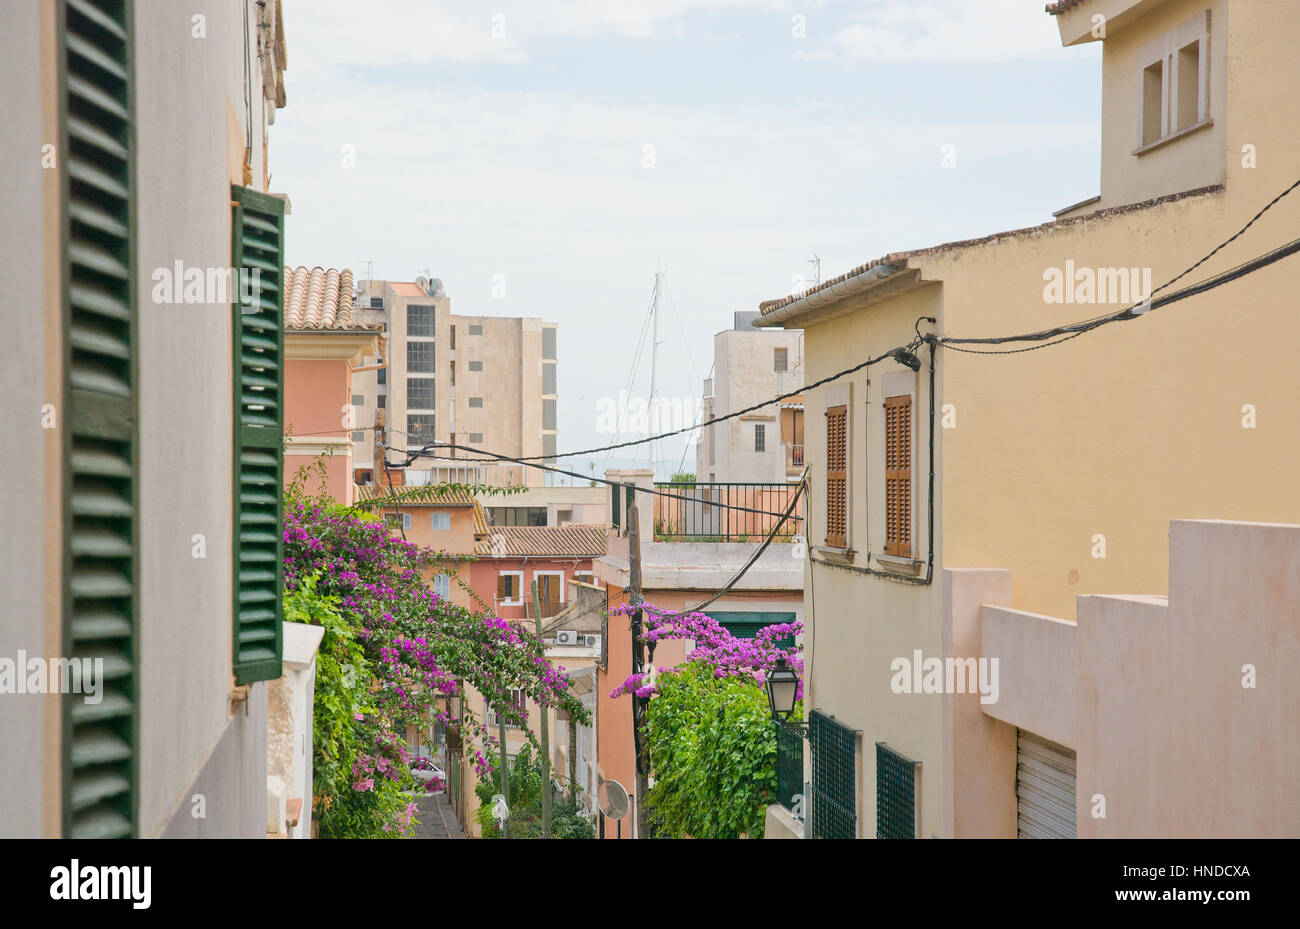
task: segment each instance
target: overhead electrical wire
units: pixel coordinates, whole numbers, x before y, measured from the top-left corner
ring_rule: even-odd
[[[479,448],[435,441],[427,443],[417,450],[403,449],[388,445],[384,446],[384,450],[406,455],[406,460],[401,462],[384,462],[384,467],[396,470],[407,469],[417,458],[433,458],[444,457],[434,453],[435,449],[445,448],[476,452],[494,457],[470,459],[452,459],[458,464],[464,462],[477,462],[515,464],[574,477],[613,487],[625,487],[639,493],[684,501],[717,508],[767,516],[782,517],[782,512],[765,510],[678,494],[628,483],[586,475],[516,457],[496,453]],[[409,437],[413,435],[399,430],[389,430]]]

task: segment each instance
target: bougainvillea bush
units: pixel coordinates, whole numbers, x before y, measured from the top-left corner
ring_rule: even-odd
[[[539,705],[556,705],[585,722],[590,715],[568,692],[568,678],[545,659],[542,643],[531,630],[486,613],[477,613],[437,596],[424,579],[430,568],[465,558],[427,549],[394,537],[376,516],[320,497],[305,497],[290,491],[284,507],[284,571],[286,619],[324,625],[326,632],[318,659],[314,816],[318,816],[321,836],[374,836],[406,834],[413,809],[403,791],[414,787],[403,736],[408,724],[429,728],[435,719],[449,724],[440,696],[458,694],[467,682],[481,692],[491,706],[511,706],[511,688],[520,688]],[[495,742],[472,712],[464,725],[490,745]],[[482,777],[492,774],[486,757],[475,759]]]
[[[632,675],[611,694],[615,697],[632,694],[647,699],[646,734],[654,782],[649,795],[660,834],[666,837],[736,838],[742,835],[761,839],[766,806],[776,800],[776,736],[764,688],[764,675],[782,655],[802,679],[803,664],[797,648],[781,648],[780,642],[795,638],[803,627],[799,623],[770,625],[751,639],[735,638],[713,618],[698,612],[674,613],[643,605],[643,641],[650,646],[667,639],[692,640],[695,646],[678,669],[659,669],[653,680],[644,675]],[[627,613],[632,608],[623,607],[614,612]],[[802,681],[797,695],[802,700]]]

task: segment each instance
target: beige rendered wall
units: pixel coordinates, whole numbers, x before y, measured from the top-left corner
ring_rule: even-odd
[[[1101,201],[1086,208],[1091,211],[1131,203],[1198,187],[1224,183],[1225,162],[1242,143],[1229,146],[1226,99],[1227,95],[1229,16],[1235,18],[1242,3],[1223,0],[1177,0],[1156,6],[1150,14],[1123,28],[1112,28],[1102,46],[1102,153]],[[1177,141],[1135,156],[1138,145],[1138,106],[1141,92],[1139,50],[1195,16],[1203,16],[1207,10],[1211,13],[1208,112],[1213,124]]]
[[[861,731],[858,803],[860,837],[875,836],[875,743],[879,741],[922,765],[922,836],[951,834],[950,790],[945,796],[945,706],[939,695],[892,693],[891,661],[920,649],[925,657],[942,657],[950,635],[942,615],[943,593],[938,575],[928,587],[870,576],[845,568],[812,563],[805,570],[804,594],[810,628],[806,633],[808,693],[805,703]],[[849,407],[850,486],[849,537],[853,568],[880,568],[883,545],[883,402],[887,374],[910,376],[909,370],[890,361],[806,393],[806,460],[811,467],[812,499],[809,540],[814,552],[825,540],[826,460],[826,407],[843,403]],[[913,338],[916,317],[940,314],[937,288],[926,287],[869,309],[855,301],[847,304],[857,310],[805,328],[806,378],[811,382]],[[928,367],[913,379],[917,428],[914,434],[914,554],[923,561],[929,550],[926,536]],[[945,563],[936,538],[936,566]],[[940,431],[935,440],[940,447],[947,437]],[[942,472],[936,480],[936,493],[942,488]]]
[[[1016,578],[1012,607],[1073,619],[1077,595],[1115,592],[1166,593],[1168,523],[1185,517],[1300,522],[1300,431],[1295,429],[1300,378],[1291,350],[1300,340],[1300,319],[1289,298],[1300,288],[1300,263],[1289,258],[1223,287],[1041,351],[996,357],[943,353],[944,402],[952,404],[956,427],[943,429],[945,567],[1006,567]],[[1226,189],[1222,192],[923,258],[923,274],[942,279],[944,334],[981,336],[1030,331],[1114,311],[1120,305],[1044,303],[1043,271],[1072,259],[1079,268],[1150,266],[1156,287],[1178,274],[1230,236],[1295,179],[1288,153],[1300,146],[1300,123],[1277,118],[1300,93],[1292,37],[1300,32],[1300,3],[1234,3],[1215,22],[1220,40],[1227,31]],[[1293,239],[1300,203],[1293,194],[1256,222],[1244,236],[1178,283],[1194,283]],[[1239,148],[1255,145],[1257,167],[1243,167]],[[1098,535],[1105,535],[1106,558],[1092,557]],[[1252,409],[1256,426],[1242,428]]]

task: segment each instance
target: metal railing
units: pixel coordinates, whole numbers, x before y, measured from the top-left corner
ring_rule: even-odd
[[[804,464],[804,446],[801,444],[793,444],[789,446],[790,450],[790,463],[792,467],[802,467]]]
[[[654,537],[656,541],[711,541],[720,542],[751,541],[763,538],[776,526],[798,488],[797,483],[675,483],[657,482],[654,487],[676,496],[654,498]],[[801,503],[774,535],[778,541],[787,541],[800,532],[802,509]]]

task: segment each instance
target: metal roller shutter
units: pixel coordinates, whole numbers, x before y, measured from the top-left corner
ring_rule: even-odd
[[[1076,752],[1023,730],[1017,730],[1017,772],[1018,838],[1076,838]]]

